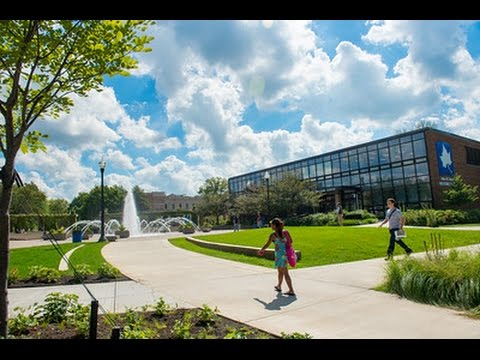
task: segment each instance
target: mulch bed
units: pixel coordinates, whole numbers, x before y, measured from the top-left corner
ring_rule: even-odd
[[[42,282],[27,280],[18,280],[8,285],[8,288],[40,287],[47,286],[72,285],[82,283],[74,278],[76,277],[69,275],[71,276],[62,276],[58,281],[51,283]],[[101,283],[119,281],[127,281],[131,279],[123,275],[115,279],[111,278],[100,277],[97,275],[87,276],[83,281],[85,283]]]
[[[142,329],[148,329],[153,331],[152,339],[173,339],[177,338],[172,331],[176,321],[184,319],[184,314],[188,312],[192,313],[192,325],[190,329],[190,338],[201,339],[223,339],[225,336],[233,331],[249,339],[278,339],[278,336],[263,331],[258,329],[219,315],[218,314],[215,323],[209,325],[200,323],[194,315],[199,309],[175,309],[163,317],[159,317],[153,312],[138,312],[142,319]],[[30,328],[28,333],[21,338],[44,339],[83,339],[87,337],[79,334],[74,327],[66,325],[52,324],[41,325]],[[105,319],[104,315],[99,315],[97,334],[97,339],[111,339],[112,327]],[[127,324],[124,314],[115,314],[114,317],[116,325],[122,328]]]

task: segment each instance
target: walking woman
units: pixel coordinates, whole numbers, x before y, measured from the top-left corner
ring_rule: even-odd
[[[276,218],[271,221],[271,226],[274,232],[270,234],[268,241],[266,243],[258,253],[259,256],[263,256],[267,247],[273,242],[275,246],[275,268],[277,268],[278,274],[278,284],[273,288],[280,293],[284,277],[288,287],[288,292],[285,293],[285,295],[296,296],[293,287],[291,278],[288,271],[288,261],[286,251],[287,241],[287,237],[283,229],[284,225],[283,221],[278,218]]]

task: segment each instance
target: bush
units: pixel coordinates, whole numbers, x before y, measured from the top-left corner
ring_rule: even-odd
[[[191,313],[189,312],[184,314],[183,319],[179,319],[175,321],[172,329],[171,330],[171,334],[174,339],[190,339],[191,337],[191,330],[192,326],[191,317]]]
[[[8,279],[8,285],[10,285],[18,281],[19,279],[19,272],[18,268],[13,268],[9,270]]]
[[[297,332],[289,333],[281,332],[281,338],[284,339],[311,339],[313,338],[310,334],[306,333],[302,333],[304,334]]]
[[[248,335],[252,333],[253,332],[247,329],[248,328],[243,328],[237,329],[228,327],[227,329],[227,333],[224,337],[224,339],[248,339]]]
[[[355,220],[376,220],[373,222],[377,222],[378,220],[375,214],[370,213],[365,210],[361,209],[359,210],[351,211],[345,213],[344,218],[346,220],[352,219]]]
[[[286,219],[286,225],[293,226],[338,226],[337,217],[336,212],[331,212],[327,213],[319,213],[299,216]],[[345,213],[345,219],[343,224],[344,226],[355,225],[359,225],[375,223],[378,221],[377,217],[373,214],[369,213],[365,210],[356,210],[354,211]]]
[[[60,278],[60,273],[59,271],[55,269],[42,266],[32,266],[30,267],[29,268],[29,273],[28,278],[29,280],[43,283],[52,283],[58,281]]]
[[[98,269],[97,274],[98,272],[99,277],[104,278],[117,278],[121,276],[121,274],[119,270],[114,267],[110,264],[105,262]]]
[[[160,317],[162,317],[168,314],[169,313],[171,309],[169,305],[165,301],[161,296],[154,306],[154,310],[156,315]]]
[[[8,319],[8,330],[9,334],[16,336],[28,334],[31,327],[38,325],[38,321],[33,314],[26,314],[24,313],[32,307],[26,309],[18,307],[13,310],[18,311],[16,316],[12,318]]]
[[[93,275],[94,273],[90,266],[87,264],[79,264],[75,266],[76,273],[75,271],[75,280],[79,282],[83,281],[84,280],[89,276]]]
[[[207,326],[215,323],[218,317],[217,314],[219,312],[218,308],[212,309],[207,305],[203,303],[202,308],[196,311],[196,315],[198,318],[198,323],[203,326]]]
[[[464,309],[470,309],[480,306],[480,253],[474,254],[462,253],[452,250],[448,256],[443,255],[422,259],[407,258],[398,262],[393,261],[388,264],[387,271],[387,280],[383,286],[385,290],[413,300],[425,303],[452,306]]]
[[[43,322],[48,323],[60,323],[66,320],[70,317],[75,317],[78,311],[82,311],[83,306],[78,303],[78,295],[74,294],[65,294],[58,292],[54,292],[47,295],[43,304],[37,306],[34,310],[34,316]]]

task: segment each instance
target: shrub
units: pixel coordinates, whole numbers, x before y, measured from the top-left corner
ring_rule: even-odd
[[[218,318],[217,314],[219,311],[217,307],[214,308],[216,309],[211,309],[208,305],[204,304],[203,303],[202,308],[201,308],[196,311],[196,316],[198,317],[198,321],[199,325],[203,325],[201,326],[207,325],[207,326],[212,324],[215,323]]]
[[[68,318],[77,316],[77,312],[82,311],[83,306],[78,303],[78,295],[74,294],[65,294],[58,292],[54,292],[47,295],[43,304],[37,305],[34,310],[34,316],[43,322],[50,323],[60,323],[64,321]]]
[[[425,303],[452,306],[464,309],[471,309],[480,306],[480,254],[461,253],[451,250],[448,256],[439,254],[434,257],[422,259],[407,258],[398,262],[394,260],[387,265],[387,279],[384,285],[385,290],[413,300]]]
[[[306,333],[302,333],[304,334],[297,332],[289,333],[281,332],[281,338],[284,339],[311,339],[313,338],[310,334]]]
[[[8,279],[8,285],[10,285],[18,281],[19,279],[19,272],[18,268],[13,268],[9,270]]]
[[[152,329],[146,328],[141,329],[135,328],[132,327],[127,325],[123,330],[121,336],[122,339],[150,339],[154,338],[155,333]]]
[[[252,332],[251,330],[247,330],[249,329],[243,327],[239,329],[232,328],[228,327],[230,328],[227,328],[227,333],[224,337],[224,339],[247,339],[249,334],[253,333]]]
[[[175,339],[190,339],[191,337],[191,330],[192,326],[191,319],[191,313],[188,312],[184,314],[183,319],[179,319],[175,321],[173,326],[171,330],[172,337]]]
[[[79,282],[83,281],[83,280],[89,276],[93,275],[94,273],[91,269],[91,267],[87,264],[79,264],[75,266],[75,279]]]
[[[97,272],[100,278],[117,278],[121,276],[121,275],[120,271],[110,264],[105,262],[99,267]]]
[[[38,321],[33,314],[26,314],[26,311],[31,310],[31,306],[26,309],[17,306],[14,310],[18,312],[16,316],[12,318],[8,319],[8,330],[9,334],[16,336],[28,334],[31,327],[38,325]]]
[[[161,296],[154,306],[154,311],[156,315],[160,317],[164,317],[166,315],[171,311],[171,307],[165,301]]]
[[[30,280],[43,283],[52,283],[58,281],[60,278],[60,273],[58,270],[42,266],[32,266],[30,267],[29,268],[29,280]]]

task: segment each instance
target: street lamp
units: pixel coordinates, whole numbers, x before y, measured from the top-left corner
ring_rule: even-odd
[[[101,232],[100,237],[98,241],[100,242],[105,241],[105,215],[104,194],[104,173],[106,166],[106,162],[102,157],[102,159],[99,163],[99,165],[101,173]]]
[[[264,178],[266,182],[267,192],[267,221],[270,221],[270,200],[269,189],[269,185],[270,175],[268,171],[266,171],[265,175],[264,173]]]

